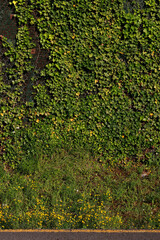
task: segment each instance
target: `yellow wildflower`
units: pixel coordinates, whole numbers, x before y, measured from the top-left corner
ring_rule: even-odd
[[[94,135],[93,134],[93,131],[90,131],[90,136]]]

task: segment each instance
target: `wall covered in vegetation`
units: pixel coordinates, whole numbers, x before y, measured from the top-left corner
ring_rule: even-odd
[[[34,156],[43,150],[48,155],[57,148],[69,149],[76,148],[86,149],[103,160],[114,164],[121,159],[131,159],[146,162],[158,162],[160,151],[159,145],[160,141],[159,133],[160,127],[160,97],[159,93],[160,87],[160,4],[160,0],[145,0],[139,5],[140,1],[131,1],[132,11],[127,10],[127,1],[119,0],[72,0],[56,1],[44,0],[18,0],[9,2],[14,5],[18,28],[18,32],[16,36],[16,46],[11,45],[4,36],[1,41],[5,50],[5,55],[9,61],[15,63],[8,71],[8,82],[4,81],[3,72],[1,71],[0,82],[0,93],[2,97],[0,101],[1,109],[0,128],[1,148],[1,157],[14,168],[27,156]],[[36,76],[36,69],[32,62],[31,50],[35,47],[29,32],[29,26],[34,26],[38,33],[40,48],[49,52],[47,65]],[[31,71],[35,73],[31,80],[30,92],[32,97],[24,100],[25,74]],[[1,58],[1,70],[5,67]]]

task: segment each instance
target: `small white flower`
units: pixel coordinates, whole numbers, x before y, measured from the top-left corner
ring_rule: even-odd
[[[6,207],[7,205],[8,204],[3,204],[2,202],[2,207]]]

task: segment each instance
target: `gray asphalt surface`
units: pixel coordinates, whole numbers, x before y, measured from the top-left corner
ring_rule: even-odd
[[[99,232],[93,231],[88,232],[84,230],[76,230],[73,231],[71,230],[64,231],[66,230],[58,231],[51,231],[49,232],[44,230],[38,231],[34,230],[32,233],[32,231],[28,231],[26,232],[22,230],[19,232],[15,230],[9,231],[2,231],[1,229],[0,234],[0,240],[100,240],[151,240],[160,240],[160,231],[142,232],[139,231],[135,232],[120,231],[112,232],[114,231],[108,232],[110,231],[104,232],[99,230]]]

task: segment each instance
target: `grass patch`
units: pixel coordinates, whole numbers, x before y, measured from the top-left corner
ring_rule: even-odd
[[[27,159],[23,160],[21,164],[14,170],[2,161],[0,165],[0,197],[1,201],[0,210],[0,225],[1,229],[60,229],[76,228],[103,229],[156,229],[160,227],[160,216],[159,212],[160,192],[159,188],[160,180],[160,170],[159,166],[152,166],[148,167],[144,164],[135,162],[128,159],[120,162],[116,166],[112,166],[94,157],[89,153],[83,150],[77,151],[72,150],[68,151],[62,150],[58,150],[49,157],[41,153],[38,159],[33,157],[32,161],[29,161],[27,166]],[[26,173],[26,169],[32,169]],[[145,176],[142,175],[146,172]]]

